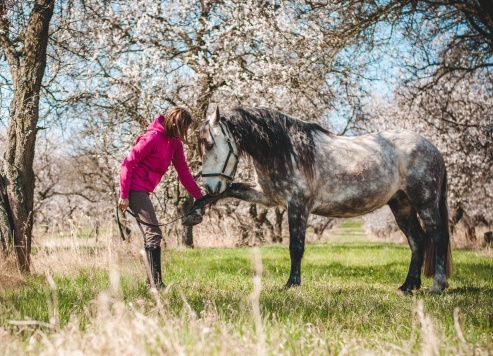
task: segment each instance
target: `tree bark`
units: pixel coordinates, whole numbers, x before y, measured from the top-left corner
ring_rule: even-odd
[[[5,186],[2,176],[0,174],[0,238],[1,250],[5,255],[8,251],[8,247],[12,244],[12,227],[13,225],[11,211],[8,202]]]
[[[275,220],[274,231],[273,242],[278,243],[282,243],[282,228],[283,216],[286,211],[285,209],[281,209],[278,207],[276,207],[275,210],[276,222]]]
[[[30,272],[30,255],[33,220],[33,204],[35,180],[33,165],[37,127],[39,116],[39,96],[46,65],[49,24],[53,14],[55,0],[36,0],[24,30],[23,45],[21,51],[16,48],[9,37],[9,26],[8,19],[4,16],[7,6],[4,0],[0,0],[0,43],[9,65],[14,87],[14,94],[10,109],[10,116],[5,156],[2,163],[2,172],[5,182],[8,201],[11,210],[13,225],[14,248],[21,272]]]
[[[182,244],[188,248],[194,248],[193,231],[193,226],[182,226]],[[181,198],[178,206],[178,210],[181,215],[186,214],[190,210],[193,205],[194,201],[193,197],[188,194],[186,196]]]

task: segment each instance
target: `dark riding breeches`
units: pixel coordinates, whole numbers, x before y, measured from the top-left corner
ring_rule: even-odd
[[[143,191],[138,191],[130,190],[129,195],[129,208],[144,222],[157,225],[159,223],[156,216],[155,210],[148,193]],[[141,223],[145,236],[144,246],[149,247],[159,247],[162,239],[162,232],[159,227],[147,226]]]

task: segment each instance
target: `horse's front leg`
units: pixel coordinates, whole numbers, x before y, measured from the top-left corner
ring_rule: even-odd
[[[235,198],[246,201],[252,203],[256,203],[261,204],[265,206],[271,206],[271,202],[269,198],[260,190],[256,189],[256,185],[252,184],[244,183],[234,183],[222,193],[217,196],[219,199],[228,198]]]
[[[269,198],[259,190],[255,189],[256,186],[252,184],[242,183],[233,183],[230,187],[220,194],[214,196],[208,194],[201,199],[197,200],[189,212],[182,218],[182,224],[186,226],[191,226],[200,223],[205,212],[205,208],[207,204],[214,203],[222,199],[229,198],[235,198],[249,202],[262,204],[266,206],[272,206]]]
[[[285,286],[287,288],[301,284],[301,262],[304,252],[306,228],[309,213],[306,207],[298,202],[290,202],[287,209],[290,238],[289,248],[291,261],[291,269],[289,278]]]

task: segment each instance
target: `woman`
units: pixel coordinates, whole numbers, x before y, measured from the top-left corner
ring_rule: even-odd
[[[138,137],[133,148],[122,163],[120,177],[120,196],[118,205],[124,211],[129,207],[144,222],[157,225],[158,223],[154,207],[149,196],[154,190],[172,162],[176,170],[181,183],[196,200],[204,197],[191,173],[184,154],[183,141],[187,142],[187,131],[192,121],[192,117],[189,111],[183,108],[177,107],[167,112],[164,116],[160,114],[148,127],[146,133]],[[161,247],[162,233],[160,227],[142,225],[145,236],[144,246],[151,270],[151,275],[156,288],[164,287],[161,277]],[[150,288],[151,282],[148,277],[147,283]]]

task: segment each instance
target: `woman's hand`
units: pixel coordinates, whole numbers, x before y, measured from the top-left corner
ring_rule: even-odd
[[[119,198],[119,200],[118,205],[120,209],[124,212],[125,212],[129,205],[129,199],[121,198]]]

